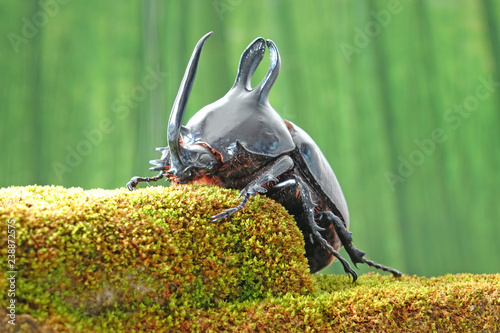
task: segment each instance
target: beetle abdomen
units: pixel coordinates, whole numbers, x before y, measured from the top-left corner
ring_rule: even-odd
[[[283,206],[294,218],[299,228],[304,235],[305,249],[311,273],[319,271],[331,264],[335,257],[324,247],[317,241],[313,242],[314,237],[309,224],[307,213],[304,209],[299,187],[295,179],[298,175],[298,170],[293,170],[290,174],[281,178],[279,183],[269,189],[266,195]],[[340,250],[341,244],[340,240],[331,224],[323,223],[317,223],[326,230],[319,232],[336,251]],[[312,197],[319,210],[323,210],[328,209],[323,201],[316,193],[312,192]]]

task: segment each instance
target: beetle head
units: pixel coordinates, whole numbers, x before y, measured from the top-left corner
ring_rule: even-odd
[[[250,153],[272,157],[276,157],[283,153],[294,149],[295,145],[287,128],[282,119],[269,103],[268,99],[269,93],[279,73],[280,67],[280,57],[276,45],[270,40],[265,40],[260,37],[256,39],[246,48],[241,57],[235,83],[226,95],[217,101],[202,108],[189,120],[186,126],[182,125],[183,116],[196,73],[202,47],[211,33],[208,33],[200,39],[194,50],[186,70],[169,119],[168,130],[168,140],[170,152],[170,166],[169,173],[182,181],[188,179],[192,174],[192,168],[200,168],[208,171],[212,170],[219,159],[224,162],[231,158],[238,149],[238,144]],[[252,89],[251,80],[254,73],[264,56],[266,44],[270,53],[270,66],[264,78],[259,85]]]

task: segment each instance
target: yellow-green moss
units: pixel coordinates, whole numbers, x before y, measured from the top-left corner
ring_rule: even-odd
[[[237,192],[214,187],[188,186],[166,188],[152,187],[130,192],[123,189],[108,191],[32,186],[0,189],[0,244],[7,244],[7,221],[14,221],[16,229],[16,325],[27,331],[53,332],[214,331],[351,331],[364,332],[493,331],[500,330],[500,275],[450,275],[433,279],[405,276],[399,280],[377,274],[361,276],[355,285],[345,276],[309,274],[303,248],[302,236],[295,223],[282,207],[261,196],[252,198],[243,211],[224,221],[211,224],[209,217],[238,203]],[[1,245],[0,253],[0,331],[15,328],[7,323],[5,310],[10,299],[7,295],[7,245]]]

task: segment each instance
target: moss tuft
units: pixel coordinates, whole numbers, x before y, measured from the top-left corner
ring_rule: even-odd
[[[26,312],[42,320],[48,319],[55,307],[75,321],[86,320],[115,312],[128,313],[158,307],[163,319],[173,318],[174,325],[192,309],[216,308],[226,303],[280,296],[286,293],[307,294],[313,290],[313,285],[304,256],[302,236],[293,219],[283,208],[264,197],[257,197],[249,202],[243,213],[237,213],[231,218],[218,223],[209,222],[209,217],[227,208],[236,206],[239,202],[236,191],[214,187],[184,186],[147,188],[132,192],[122,189],[110,191],[72,188],[31,186],[3,189],[0,216],[1,221],[13,220],[16,228],[17,246],[16,252],[19,294],[18,301]],[[6,288],[0,288],[1,306],[6,306]],[[2,228],[0,238],[7,239],[7,228]],[[2,256],[6,257],[7,247],[2,247]],[[3,272],[8,270],[5,262],[1,267]]]
[[[9,302],[7,273],[10,269],[7,260],[0,260],[0,331],[15,331],[63,332],[206,331],[346,331],[492,331],[499,330],[500,304],[500,275],[451,275],[430,279],[406,276],[398,280],[377,274],[361,276],[355,285],[345,276],[309,275],[302,236],[293,219],[282,207],[261,195],[251,199],[244,210],[221,222],[211,224],[209,217],[239,203],[236,191],[214,187],[195,186],[151,187],[132,192],[124,190],[84,190],[76,188],[30,186],[0,189],[0,239],[7,240],[7,222],[12,220],[16,231],[16,328],[8,323],[5,311]],[[0,246],[0,257],[7,258],[8,246]]]

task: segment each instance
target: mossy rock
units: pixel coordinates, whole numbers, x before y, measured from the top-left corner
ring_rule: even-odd
[[[351,331],[362,332],[495,331],[500,329],[500,275],[451,275],[432,279],[404,276],[400,279],[375,274],[361,276],[354,285],[347,276],[309,274],[302,236],[291,216],[280,206],[262,196],[251,198],[244,210],[219,223],[210,222],[209,217],[239,203],[236,191],[214,187],[198,186],[151,187],[132,192],[124,190],[84,190],[76,188],[30,186],[0,189],[0,239],[6,240],[9,220],[15,227],[16,263],[15,297],[9,297],[9,261],[0,260],[0,331],[38,332],[245,331]],[[10,324],[6,311],[11,299],[15,299],[16,327]],[[8,246],[0,246],[0,257],[7,258]]]

